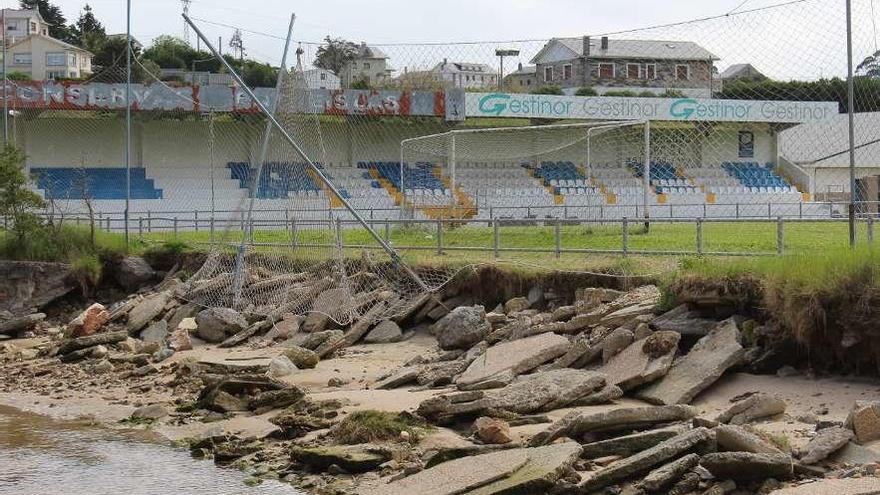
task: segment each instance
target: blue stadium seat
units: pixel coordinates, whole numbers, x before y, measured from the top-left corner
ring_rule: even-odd
[[[257,189],[257,198],[264,199],[288,198],[291,192],[298,193],[303,192],[308,193],[313,191],[317,193],[321,188],[307,171],[309,166],[305,163],[277,162],[266,162],[262,168]],[[226,167],[230,169],[232,179],[238,180],[240,188],[249,189],[257,171],[249,162],[229,162]],[[349,192],[343,189],[339,192],[345,199],[350,197]],[[323,169],[322,164],[316,164],[319,168]]]
[[[44,190],[47,198],[62,199],[75,199],[88,198],[96,200],[114,200],[126,198],[126,171],[125,167],[99,168],[46,167],[31,168],[31,176],[36,182],[38,188]],[[163,199],[162,190],[156,188],[152,179],[147,179],[145,168],[131,168],[130,199]]]
[[[405,163],[402,168],[400,162],[390,162],[378,161],[376,162],[360,162],[357,167],[362,168],[375,169],[379,175],[389,181],[399,190],[403,187],[410,189],[429,190],[433,191],[437,190],[445,192],[447,188],[435,173],[437,165],[433,163],[425,162],[416,162],[414,166]]]
[[[726,171],[728,175],[736,179],[741,183],[743,187],[752,188],[787,188],[791,186],[787,181],[774,172],[772,164],[762,164],[755,162],[724,162],[721,167]]]

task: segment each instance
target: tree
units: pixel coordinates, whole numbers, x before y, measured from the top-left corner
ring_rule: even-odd
[[[355,59],[358,53],[358,45],[352,42],[339,38],[332,38],[328,35],[325,39],[326,44],[318,48],[314,65],[316,67],[328,70],[339,76],[346,65]]]
[[[97,44],[99,40],[106,37],[105,29],[101,23],[96,18],[90,5],[85,4],[84,8],[76,22],[69,27],[70,36],[74,40],[74,44],[85,47],[90,44]]]
[[[229,42],[229,46],[233,51],[233,55],[237,50],[239,60],[243,61],[245,54],[245,49],[241,31],[240,29],[236,29],[233,34]]]
[[[880,77],[880,51],[877,51],[867,57],[856,67],[856,74],[863,75],[870,77]]]
[[[42,17],[49,26],[48,28],[50,36],[66,42],[74,42],[71,38],[66,19],[61,9],[47,0],[20,0],[20,4],[21,8],[30,9],[37,9]]]
[[[0,214],[12,221],[11,231],[13,235],[13,242],[19,246],[23,246],[30,235],[44,226],[41,218],[35,211],[43,208],[47,205],[40,196],[28,188],[28,180],[24,170],[25,154],[19,149],[12,146],[6,146],[0,154]]]

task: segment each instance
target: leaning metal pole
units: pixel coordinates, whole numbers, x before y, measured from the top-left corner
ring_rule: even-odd
[[[848,120],[849,156],[850,193],[849,214],[849,240],[851,248],[856,246],[856,189],[855,166],[855,147],[854,124],[854,89],[853,66],[852,27],[852,13],[851,0],[846,0],[846,21],[847,43],[847,56],[848,72],[847,76]]]
[[[388,244],[365,220],[318,167],[268,109],[263,103],[245,83],[236,70],[219,54],[217,50],[204,34],[186,14],[182,16],[217,59],[223,64],[233,78],[264,114],[281,136],[285,140],[290,144],[324,185],[335,195],[356,220],[374,239],[391,258],[394,263],[402,267],[422,289],[428,292],[432,292],[420,277],[410,267],[403,263],[397,251]]]
[[[3,52],[2,62],[3,80],[3,94],[4,146],[10,145],[9,144],[8,119],[9,115],[8,103],[9,99],[9,88],[7,74],[7,47],[8,43],[6,32],[7,29],[5,17],[6,9],[2,9],[2,20],[0,20],[0,25],[2,25],[3,41],[2,39],[3,44],[2,48]]]
[[[237,307],[240,301],[243,278],[242,274],[247,251],[247,243],[253,234],[253,212],[255,200],[259,193],[262,173],[267,157],[269,144],[271,139],[272,123],[267,120],[259,155],[256,175],[250,189],[247,219],[242,234],[241,240],[236,257],[233,280],[233,307]],[[287,68],[287,59],[296,16],[292,13],[284,46],[276,83],[276,95],[272,110],[273,115],[277,112]]]
[[[130,208],[131,186],[131,77],[131,58],[132,53],[131,32],[131,0],[127,0],[126,17],[126,119],[125,142],[126,191],[124,217],[124,239],[127,251],[130,245],[129,240],[129,222]]]

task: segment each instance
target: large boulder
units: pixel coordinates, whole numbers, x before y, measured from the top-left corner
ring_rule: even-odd
[[[390,320],[384,320],[374,327],[364,338],[364,342],[370,344],[391,343],[398,342],[403,339],[403,334],[398,324]]]
[[[315,368],[319,361],[319,357],[314,351],[298,346],[290,346],[283,351],[283,355],[287,357],[297,368],[304,369],[308,369]]]
[[[218,343],[223,342],[226,338],[239,332],[247,328],[248,324],[246,320],[241,314],[234,310],[229,308],[209,308],[200,312],[196,317],[197,331],[198,337],[210,343]]]
[[[562,336],[550,333],[546,333],[527,338],[499,344],[489,348],[484,354],[473,361],[455,383],[461,388],[466,388],[484,382],[504,373],[515,376],[533,369],[566,353],[569,345],[568,339]]]
[[[880,401],[872,401],[860,400],[855,403],[846,420],[846,426],[854,431],[857,442],[861,444],[880,439]]]
[[[832,454],[847,445],[854,435],[852,431],[848,429],[839,427],[829,427],[818,431],[816,436],[811,439],[808,444],[799,450],[799,457],[801,462],[805,464],[814,464],[827,458]]]
[[[760,454],[745,452],[720,452],[708,454],[702,457],[700,464],[718,479],[731,479],[737,481],[744,481],[769,478],[782,479],[792,478],[794,464],[790,455],[784,454]]]
[[[99,332],[109,320],[110,314],[102,304],[98,303],[94,303],[74,319],[68,325],[68,330],[73,337],[79,337],[91,335]]]
[[[391,459],[391,453],[387,450],[368,444],[337,446],[303,447],[294,446],[291,450],[291,459],[319,470],[325,470],[334,464],[349,473],[362,473],[376,469],[385,462]]]
[[[153,343],[157,343],[163,346],[169,334],[168,329],[168,323],[164,320],[159,320],[152,324],[140,333],[140,337],[144,342]]]
[[[150,282],[156,276],[155,272],[152,268],[143,258],[136,256],[127,256],[120,260],[115,267],[114,273],[117,283],[127,290],[132,291],[136,290]]]
[[[441,348],[445,350],[456,349],[467,349],[484,339],[491,330],[491,326],[487,320],[485,311],[482,306],[463,306],[454,309],[435,324],[434,328],[436,337]]]
[[[49,263],[0,260],[0,311],[8,311],[15,315],[30,314],[34,309],[42,307],[72,291],[76,286],[68,276],[70,265],[59,263]]]
[[[134,336],[148,324],[162,313],[171,298],[170,292],[165,291],[148,296],[136,304],[131,310],[128,315],[128,324],[127,329],[130,335]]]
[[[741,361],[744,351],[740,343],[740,334],[733,319],[729,319],[722,323],[709,334],[698,341],[686,356],[677,359],[666,376],[641,391],[638,396],[649,402],[657,404],[689,404],[693,398],[720,378],[727,369]]]

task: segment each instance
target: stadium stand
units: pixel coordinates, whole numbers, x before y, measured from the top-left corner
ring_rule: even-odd
[[[32,167],[30,173],[37,186],[43,193],[46,198],[64,199],[73,198],[79,199],[86,198],[97,200],[107,200],[126,199],[126,171],[125,167],[101,168]],[[132,168],[131,173],[131,199],[163,199],[163,191],[155,187],[153,180],[146,177],[146,170],[142,168]]]

